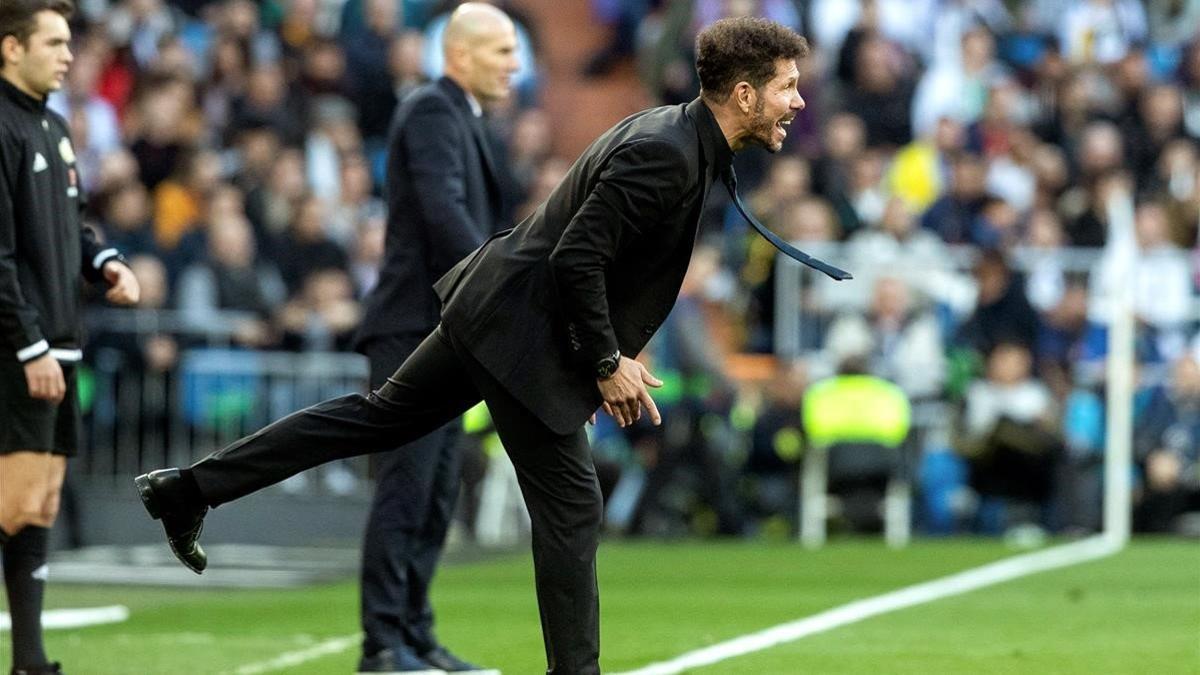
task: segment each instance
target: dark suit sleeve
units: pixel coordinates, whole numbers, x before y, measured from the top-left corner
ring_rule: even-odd
[[[475,224],[467,208],[466,187],[466,171],[461,158],[461,145],[473,141],[468,130],[462,129],[458,117],[445,99],[431,96],[417,103],[403,128],[398,131],[397,142],[404,144],[404,155],[391,148],[392,157],[406,156],[408,173],[412,182],[411,197],[424,222],[431,224],[428,233],[433,258],[430,262],[434,278],[439,277],[483,243],[482,232],[486,229]],[[388,203],[390,209],[411,208],[411,204]],[[397,198],[398,191],[391,190],[392,199]]]
[[[4,347],[17,355],[18,360],[26,362],[44,354],[50,349],[40,330],[38,311],[26,302],[20,286],[17,262],[17,223],[15,210],[17,181],[24,154],[17,140],[0,131],[0,335],[4,341]]]
[[[658,138],[636,141],[615,152],[606,165],[592,191],[566,228],[551,256],[551,265],[563,311],[574,326],[572,348],[582,364],[594,363],[618,349],[618,343],[610,321],[606,290],[606,271],[624,244],[665,219],[686,192],[689,166],[680,148]]]

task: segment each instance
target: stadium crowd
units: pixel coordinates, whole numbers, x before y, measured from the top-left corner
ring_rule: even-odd
[[[927,532],[1002,531],[1018,523],[1081,532],[1098,527],[1109,289],[1115,285],[1106,200],[1118,190],[1135,196],[1138,388],[1135,399],[1136,524],[1145,531],[1173,530],[1181,513],[1200,510],[1200,245],[1200,0],[592,0],[612,39],[587,62],[580,78],[618,77],[630,60],[655,102],[687,102],[697,94],[691,47],[698,27],[731,14],[761,14],[808,34],[814,53],[800,64],[806,111],[791,125],[781,154],[745,153],[736,159],[739,182],[756,216],[781,235],[854,271],[856,281],[840,283],[809,277],[797,293],[779,293],[774,253],[713,190],[691,270],[673,315],[646,353],[666,387],[659,394],[664,428],[598,426],[597,457],[641,479],[638,490],[614,490],[609,510],[614,525],[639,534],[697,530],[736,535],[794,527],[798,465],[815,431],[803,413],[812,384],[831,378],[874,378],[894,384],[913,413],[899,444],[879,439],[883,462],[859,448],[832,465],[848,524],[873,528],[872,506],[858,504],[889,471],[911,471],[919,494],[918,524]],[[71,121],[92,223],[130,258],[143,285],[144,307],[177,309],[185,325],[209,326],[217,309],[232,312],[231,340],[245,349],[347,350],[381,257],[385,214],[380,192],[388,120],[399,96],[439,73],[439,36],[452,3],[427,0],[80,0],[74,63],[65,89],[50,103]],[[488,114],[498,156],[508,157],[507,218],[517,223],[553,188],[572,158],[556,156],[550,122],[540,102],[539,27],[518,3],[500,2],[517,22],[522,61],[513,102]],[[146,369],[171,371],[185,345],[180,336],[153,331],[125,339]],[[874,441],[851,429],[821,430],[828,443]]]

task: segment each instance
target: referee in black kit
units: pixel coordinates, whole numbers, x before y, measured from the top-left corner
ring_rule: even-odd
[[[41,620],[49,532],[57,515],[67,458],[76,452],[80,423],[75,364],[80,360],[80,274],[90,281],[108,281],[110,302],[134,304],[140,295],[137,281],[116,250],[102,247],[81,223],[83,199],[67,122],[46,108],[47,94],[60,88],[72,59],[68,21],[74,10],[70,0],[0,0],[0,243],[0,536],[0,552],[11,620],[14,675],[62,673],[60,666],[47,660],[42,641]]]

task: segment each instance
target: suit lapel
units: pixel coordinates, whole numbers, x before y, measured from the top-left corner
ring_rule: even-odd
[[[474,114],[466,93],[457,83],[444,76],[437,81],[454,103],[455,108],[464,126],[469,129],[477,149],[483,160],[483,176],[493,208],[500,209],[502,200],[501,178],[484,125],[484,120]]]

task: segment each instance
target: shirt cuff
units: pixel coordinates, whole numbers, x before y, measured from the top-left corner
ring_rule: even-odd
[[[19,362],[26,363],[42,356],[50,351],[49,343],[44,339],[37,342],[17,351],[16,355]]]
[[[101,270],[106,262],[115,258],[116,259],[121,260],[121,253],[115,248],[109,248],[101,251],[93,258],[92,265],[95,270]]]

